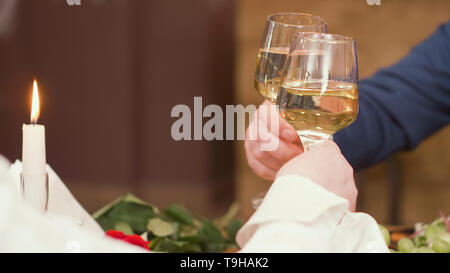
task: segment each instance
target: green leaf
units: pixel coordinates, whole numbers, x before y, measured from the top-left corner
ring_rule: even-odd
[[[176,221],[182,224],[188,225],[192,225],[193,223],[193,218],[189,211],[183,207],[179,205],[174,204],[174,205],[169,206],[164,212],[167,216]]]
[[[139,205],[148,207],[152,208],[155,213],[158,213],[159,211],[156,207],[146,202],[132,194],[128,193],[123,197],[123,201],[126,202],[133,203]]]
[[[187,244],[183,247],[183,251],[186,252],[193,253],[197,253],[204,252],[200,244]]]
[[[208,220],[203,220],[203,224],[202,226],[199,230],[197,234],[197,236],[201,239],[203,248],[207,252],[223,252],[225,249],[225,245],[226,241],[222,234],[215,224],[212,221]]]
[[[123,197],[121,196],[120,196],[112,202],[101,208],[92,214],[92,217],[95,219],[97,219],[102,216],[107,212],[114,206],[119,202],[121,201]]]
[[[128,223],[124,222],[119,222],[115,224],[115,230],[117,230],[121,231],[125,234],[128,235],[132,235],[133,233],[131,226]]]
[[[195,226],[180,226],[180,231],[179,233],[180,237],[188,236],[192,236],[197,234],[199,228]]]
[[[226,244],[224,243],[207,243],[204,247],[204,251],[208,253],[220,253],[224,251],[226,246]]]
[[[227,227],[227,233],[229,241],[234,243],[235,242],[235,238],[238,231],[242,226],[243,224],[243,222],[237,219],[233,219],[229,224]]]
[[[225,240],[220,231],[217,227],[212,221],[208,220],[203,220],[203,225],[199,231],[209,242],[221,243],[225,243]]]
[[[202,240],[201,236],[198,236],[198,231],[200,230],[196,227],[192,226],[182,226],[182,229],[180,233],[179,234],[179,240],[183,241],[187,241],[191,243],[201,243],[202,241]]]
[[[170,223],[159,218],[153,218],[149,220],[146,228],[156,236],[161,237],[165,237],[171,235],[175,232],[175,230],[174,226]]]
[[[200,237],[196,235],[192,235],[194,236],[184,236],[179,238],[180,241],[184,241],[194,244],[198,244],[203,242],[204,240]]]
[[[414,243],[416,247],[426,246],[428,245],[427,240],[427,238],[426,237],[422,235],[418,235],[413,238]]]
[[[157,238],[152,239],[151,243],[150,241],[149,247],[151,250],[158,249],[159,249],[158,245],[163,242],[164,238],[160,237],[155,237]]]
[[[131,194],[127,194],[120,197],[104,207],[100,209],[92,215],[105,231],[111,229],[116,229],[116,224],[123,222],[127,223],[135,234],[140,234],[146,231],[148,219],[153,218],[158,211],[156,207],[149,204]]]
[[[390,233],[388,229],[382,225],[378,225],[381,233],[384,239],[387,246],[389,246],[390,242]]]
[[[102,228],[105,231],[109,230],[113,230],[115,229],[115,225],[117,221],[116,219],[106,216],[101,216],[100,218],[96,219],[98,223]]]
[[[97,220],[104,230],[110,229],[114,229],[116,224],[119,222],[125,222],[130,225],[132,229],[135,234],[141,234],[146,231],[147,223],[149,219],[155,216],[153,210],[152,206],[144,206],[136,203],[128,202],[124,202],[122,199],[121,201],[112,206],[107,212],[97,218]]]
[[[447,231],[445,224],[442,221],[441,223],[437,223],[432,225],[427,226],[425,230],[425,235],[427,238],[427,240],[431,242],[432,241],[435,239],[439,238],[441,235],[446,233]]]
[[[182,249],[188,245],[188,242],[176,241],[166,238],[164,238],[163,242],[159,245],[157,250],[167,251],[171,253],[180,253],[184,252],[184,249]]]
[[[135,233],[140,234],[146,231],[146,227],[148,220],[154,216],[153,210],[149,207],[147,207],[131,203],[122,203],[118,205],[111,210],[108,215],[117,219],[121,221],[127,222],[132,228]]]
[[[180,236],[181,226],[181,224],[177,222],[171,222],[174,228],[174,232],[171,237],[171,239],[176,240],[178,240]]]

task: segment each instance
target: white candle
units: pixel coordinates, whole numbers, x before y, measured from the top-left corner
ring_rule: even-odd
[[[45,127],[43,125],[33,124],[28,125],[24,124],[22,130],[23,128],[22,165],[22,173],[25,175],[37,175],[46,173],[45,131]]]
[[[46,170],[45,128],[43,125],[38,125],[37,120],[39,116],[39,101],[37,85],[36,81],[33,82],[33,94],[31,116],[31,124],[29,125],[23,124],[22,168],[22,176],[21,180],[22,192],[24,203],[44,213],[47,211],[48,205],[48,195],[49,191],[48,184],[48,176]]]
[[[37,175],[46,173],[46,160],[45,137],[45,126],[36,124],[38,119],[40,110],[39,99],[37,84],[36,79],[33,83],[33,96],[32,101],[31,120],[30,118],[32,124],[28,125],[24,124],[22,130],[23,128],[22,165],[22,173],[25,175]]]

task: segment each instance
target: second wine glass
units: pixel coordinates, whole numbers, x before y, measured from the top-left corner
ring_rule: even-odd
[[[262,96],[272,102],[275,102],[280,84],[284,65],[289,51],[289,47],[295,34],[299,32],[327,32],[325,21],[318,16],[302,13],[277,13],[269,16],[267,20],[266,25],[258,55],[257,66],[255,73],[254,81],[255,87]]]
[[[298,33],[293,40],[286,63],[277,99],[277,105],[282,116],[297,130],[305,150],[309,150],[318,143],[331,138],[333,134],[351,124],[356,118],[358,111],[358,72],[355,39],[341,35],[318,33]]]

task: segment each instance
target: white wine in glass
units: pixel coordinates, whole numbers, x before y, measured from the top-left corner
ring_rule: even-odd
[[[290,50],[277,99],[277,103],[281,115],[297,130],[305,150],[311,149],[316,144],[331,138],[333,134],[349,125],[356,119],[358,111],[358,76],[355,41],[351,38],[339,35],[314,33],[298,33],[295,38]]]
[[[327,30],[325,21],[319,17],[311,14],[295,13],[279,13],[268,16],[265,29],[258,55],[257,66],[255,73],[254,81],[255,87],[262,96],[272,102],[276,100],[286,59],[289,52],[289,46],[296,33],[301,32],[326,32]]]
[[[322,86],[320,82],[301,82],[296,81],[285,83],[280,89],[280,96],[284,96],[283,100],[287,102],[280,111],[281,115],[303,136],[304,141],[326,138],[351,124],[356,118],[358,111],[358,86],[353,83],[334,81],[327,82],[326,87]]]
[[[257,69],[255,73],[255,79],[254,81],[255,87],[263,97],[273,102],[276,98],[277,93],[280,85],[283,68],[288,54],[289,48],[284,47],[280,47],[280,48],[262,49],[259,50],[257,63]]]

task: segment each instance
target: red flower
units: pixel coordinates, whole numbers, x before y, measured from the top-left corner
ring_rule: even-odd
[[[128,243],[142,247],[148,250],[150,250],[148,245],[149,245],[150,242],[144,240],[141,236],[137,235],[125,235],[122,231],[112,230],[108,230],[106,233],[106,235],[111,237],[117,239],[124,241]]]
[[[113,230],[109,230],[106,232],[106,236],[107,235],[114,238],[119,239],[125,239],[127,236],[121,231]]]
[[[143,247],[144,248],[149,250],[148,242],[142,239],[142,237],[138,235],[129,235],[123,240],[125,241],[132,244]]]

